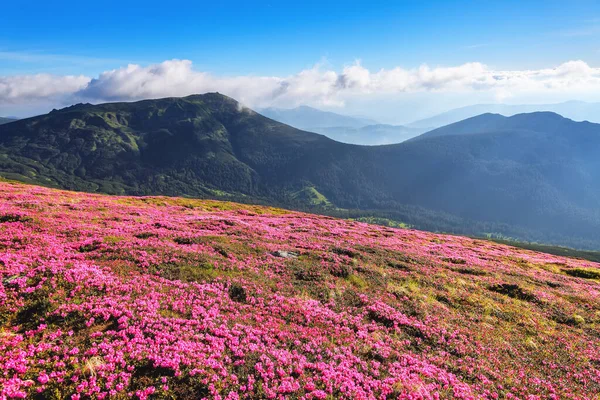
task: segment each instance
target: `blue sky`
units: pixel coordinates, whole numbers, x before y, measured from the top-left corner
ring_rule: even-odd
[[[260,2],[237,1],[213,2],[43,1],[6,2],[2,7],[3,18],[0,27],[0,77],[40,74],[65,75],[84,75],[93,79],[104,71],[123,67],[130,63],[146,66],[174,59],[191,60],[195,71],[207,72],[217,76],[269,76],[286,77],[320,64],[323,68],[338,71],[360,59],[361,66],[372,72],[399,67],[406,69],[417,68],[421,65],[450,67],[472,62],[482,63],[494,71],[503,70],[519,71],[552,68],[569,61],[581,60],[591,67],[600,67],[600,2],[596,1],[379,1],[357,2],[348,1]]]
[[[600,59],[600,1],[564,1],[378,1],[358,2],[346,1],[262,2],[256,5],[246,1],[168,3],[152,1],[137,2],[117,1],[90,2],[80,1],[37,1],[9,2],[3,5],[3,14],[9,17],[0,24],[0,49],[5,52],[23,53],[22,62],[18,56],[1,58],[0,74],[43,72],[96,74],[107,68],[130,62],[145,64],[174,58],[191,59],[199,68],[223,74],[290,74],[325,58],[335,67],[359,58],[369,68],[387,68],[399,65],[408,67],[426,63],[434,65],[477,61],[503,68],[538,68],[572,59],[582,59],[596,65]]]

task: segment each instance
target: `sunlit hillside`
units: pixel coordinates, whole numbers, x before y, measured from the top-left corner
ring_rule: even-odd
[[[215,201],[157,197],[115,197],[68,192],[14,183],[0,184],[0,398],[100,399],[105,397],[168,399],[176,398],[405,399],[508,399],[512,398],[597,399],[600,388],[600,264],[528,251],[480,240],[384,227],[270,208]]]

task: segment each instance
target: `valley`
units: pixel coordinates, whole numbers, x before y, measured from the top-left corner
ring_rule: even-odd
[[[597,207],[600,200],[600,165],[595,150],[600,147],[600,125],[573,121],[552,113],[535,113],[506,117],[495,114],[485,114],[434,130],[400,144],[381,146],[359,146],[342,143],[271,120],[218,93],[126,103],[81,104],[0,126],[0,177],[64,189],[125,195],[162,195],[228,199],[247,203],[268,204],[338,216],[385,218],[425,230],[538,242],[595,250],[600,242],[600,214]]]

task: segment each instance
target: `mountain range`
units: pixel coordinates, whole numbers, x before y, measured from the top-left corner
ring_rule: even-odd
[[[585,121],[600,123],[600,103],[591,103],[580,101],[569,101],[560,103],[548,104],[523,104],[519,105],[501,104],[477,104],[454,109],[423,119],[402,125],[381,124],[375,121],[364,118],[353,117],[319,110],[308,106],[302,106],[291,109],[270,108],[258,110],[264,115],[277,121],[308,131],[320,133],[339,142],[363,145],[378,145],[399,143],[417,136],[425,132],[486,113],[508,116],[527,113],[540,112],[553,112],[570,119],[577,121]]]
[[[158,194],[224,198],[281,205],[294,208],[319,208],[334,215],[355,216],[383,216],[421,228],[467,234],[493,234],[587,248],[597,248],[600,241],[600,161],[597,156],[600,145],[600,125],[573,121],[552,113],[535,113],[507,117],[485,114],[425,134],[401,144],[381,146],[360,146],[340,143],[319,134],[302,131],[263,116],[218,93],[102,105],[79,104],[39,116],[0,126],[0,176],[36,184],[84,191],[139,195]]]

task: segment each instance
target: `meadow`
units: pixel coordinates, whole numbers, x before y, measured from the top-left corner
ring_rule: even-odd
[[[541,253],[483,240],[381,226],[266,207],[216,201],[161,197],[131,197],[84,194],[0,181],[0,399],[27,398],[70,399],[164,399],[187,398],[228,399],[597,399],[600,392],[600,265],[591,261]]]

